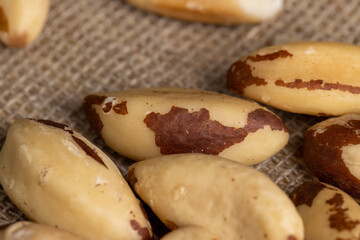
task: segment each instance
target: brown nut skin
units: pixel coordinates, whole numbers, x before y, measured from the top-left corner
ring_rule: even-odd
[[[356,199],[360,200],[360,136],[360,114],[350,114],[335,118],[331,118],[317,124],[308,129],[305,134],[303,149],[304,162],[312,175],[321,181],[338,187]]]
[[[293,191],[290,197],[296,206],[299,213],[303,220],[305,228],[305,240],[360,240],[360,207],[349,195],[337,188],[317,181],[309,181],[311,182],[306,182]]]
[[[4,226],[4,228],[0,230],[0,240],[81,240],[83,239],[69,232],[47,225],[39,224],[26,221],[21,221],[8,225]]]

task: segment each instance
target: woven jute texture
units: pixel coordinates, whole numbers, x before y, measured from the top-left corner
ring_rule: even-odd
[[[325,41],[338,41],[356,44],[360,44],[360,0],[286,0],[284,10],[275,18],[259,24],[249,24],[225,26],[185,22],[160,16],[137,9],[120,0],[52,0],[50,13],[45,27],[39,39],[28,48],[19,50],[0,47],[0,148],[4,141],[8,127],[15,119],[28,117],[54,120],[68,125],[82,134],[106,152],[116,163],[124,175],[131,161],[120,156],[104,145],[103,141],[97,137],[89,125],[81,108],[82,99],[87,94],[100,91],[114,91],[142,87],[167,86],[188,87],[214,91],[230,94],[225,85],[225,74],[230,65],[240,57],[256,49],[270,45],[281,43],[306,40]],[[291,133],[289,144],[276,155],[255,167],[266,174],[288,194],[310,176],[301,161],[301,148],[304,132],[308,127],[322,119],[309,116],[288,113],[272,109],[285,121]],[[24,218],[1,189],[0,194],[0,225]]]

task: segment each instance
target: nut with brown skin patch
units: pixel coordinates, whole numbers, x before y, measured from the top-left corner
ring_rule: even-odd
[[[253,164],[263,161],[277,152],[286,144],[289,135],[286,127],[279,117],[255,103],[222,94],[192,89],[172,88],[149,88],[147,89],[134,89],[117,92],[91,94],[84,99],[83,106],[90,123],[109,146],[122,155],[137,161],[156,156],[177,153],[190,153],[195,152],[221,156],[247,164]],[[112,102],[112,109],[108,111],[108,102]],[[258,151],[259,147],[263,151]]]
[[[14,203],[27,217],[37,222],[54,226],[73,232],[85,239],[91,240],[110,239],[148,240],[153,236],[150,225],[131,189],[112,160],[108,157],[98,148],[78,133],[61,124],[46,120],[18,119],[9,127],[5,142],[0,153],[0,182],[9,197]],[[99,223],[108,226],[103,228],[99,228]]]
[[[48,14],[49,6],[49,0],[0,0],[0,40],[6,45],[10,47],[21,48],[29,45],[37,38],[41,31],[45,23]]]
[[[360,47],[348,44],[329,42],[299,42],[267,47],[256,51],[242,58],[230,67],[227,74],[227,85],[229,89],[247,97],[280,109],[296,113],[309,114],[318,116],[322,114],[336,116],[351,113],[355,113],[360,112],[360,106],[352,103],[360,101],[360,84],[358,80],[360,73],[360,65],[356,64],[360,61]]]
[[[305,135],[303,148],[304,162],[312,175],[322,181],[338,187],[350,195],[359,200],[360,198],[360,160],[359,156],[360,152],[360,114],[351,114],[340,117],[328,119],[313,126],[306,131]]]
[[[348,195],[339,189],[321,182],[311,181],[312,182],[307,182],[300,186],[291,194],[291,198],[296,206],[298,211],[302,217],[305,225],[305,239],[310,240],[330,240],[349,239],[358,240],[360,237],[360,206]]]

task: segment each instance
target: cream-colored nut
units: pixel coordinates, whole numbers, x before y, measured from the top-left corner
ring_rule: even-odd
[[[119,153],[134,160],[141,160],[162,155],[182,153],[204,153],[223,157],[246,164],[253,164],[263,161],[277,152],[287,143],[289,135],[286,127],[279,117],[255,103],[227,95],[211,92],[191,89],[171,88],[150,88],[148,89],[136,89],[110,93],[100,93],[86,97],[83,103],[84,109],[91,124],[109,146]]]
[[[171,229],[192,225],[204,227],[219,239],[234,240],[244,239],[249,240],[286,240],[295,239],[300,240],[304,239],[303,223],[293,204],[284,192],[265,175],[248,166],[244,165],[219,157],[202,154],[176,154],[140,161],[129,167],[128,179],[133,188],[138,194],[151,208],[158,217]]]
[[[306,240],[337,240],[341,239],[352,240],[356,240],[360,239],[360,206],[348,195],[339,189],[323,183],[312,181],[314,182],[306,182],[295,190],[291,195],[291,197],[299,212],[303,220],[305,228],[305,236]]]
[[[329,42],[300,42],[269,47],[256,51],[234,63],[229,70],[227,76],[227,84],[230,89],[235,91],[248,97],[280,109],[291,112],[315,115],[342,115],[348,113],[355,113],[360,112],[360,105],[355,103],[360,102],[360,83],[359,79],[360,71],[360,47],[348,44]]]
[[[64,125],[45,120],[36,120],[22,119],[14,122],[9,128],[5,143],[0,153],[0,180],[3,187],[10,198],[15,204],[27,217],[40,223],[56,226],[74,233],[83,238],[91,240],[131,239],[148,240],[152,235],[150,225],[132,191],[114,163],[99,149],[82,136]]]
[[[201,227],[195,226],[186,226],[188,227],[184,227],[176,229],[167,234],[159,240],[219,240],[219,238],[217,238],[207,230]]]
[[[283,0],[223,0],[219,1],[209,0],[129,0],[127,1],[138,7],[146,10],[155,12],[163,15],[185,20],[215,23],[234,23],[255,22],[259,22],[275,16],[283,7]]]
[[[0,0],[0,40],[8,46],[13,47],[24,47],[32,43],[37,37],[41,31],[43,27],[47,17],[49,8],[49,0]]]
[[[83,239],[71,233],[48,225],[44,225],[25,221],[20,221],[22,222],[17,222],[7,226],[4,230],[0,230],[0,240],[66,240],[79,240]]]
[[[303,149],[304,161],[311,174],[321,181],[338,187],[360,201],[360,114],[349,114],[340,117],[328,119],[317,124],[308,129],[305,134]]]

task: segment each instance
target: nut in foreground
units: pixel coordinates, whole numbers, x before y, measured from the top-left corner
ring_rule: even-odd
[[[10,47],[20,48],[28,45],[32,43],[37,37],[41,31],[43,27],[47,17],[49,9],[49,0],[0,0],[0,40],[6,45]]]
[[[116,239],[139,240],[149,240],[152,236],[151,227],[138,201],[113,161],[109,158],[99,149],[82,136],[64,125],[47,120],[39,120],[21,119],[15,121],[9,128],[4,145],[0,153],[0,178],[1,184],[9,197],[14,203],[28,218],[40,223],[59,227],[88,240],[109,240]]]
[[[248,166],[216,156],[201,154],[175,154],[150,159],[138,162],[129,167],[128,179],[133,188],[138,194],[151,208],[161,221],[171,229],[179,228],[193,225],[203,227],[218,239],[235,240],[304,240],[304,232],[302,220],[288,196],[274,183],[265,175]]]

